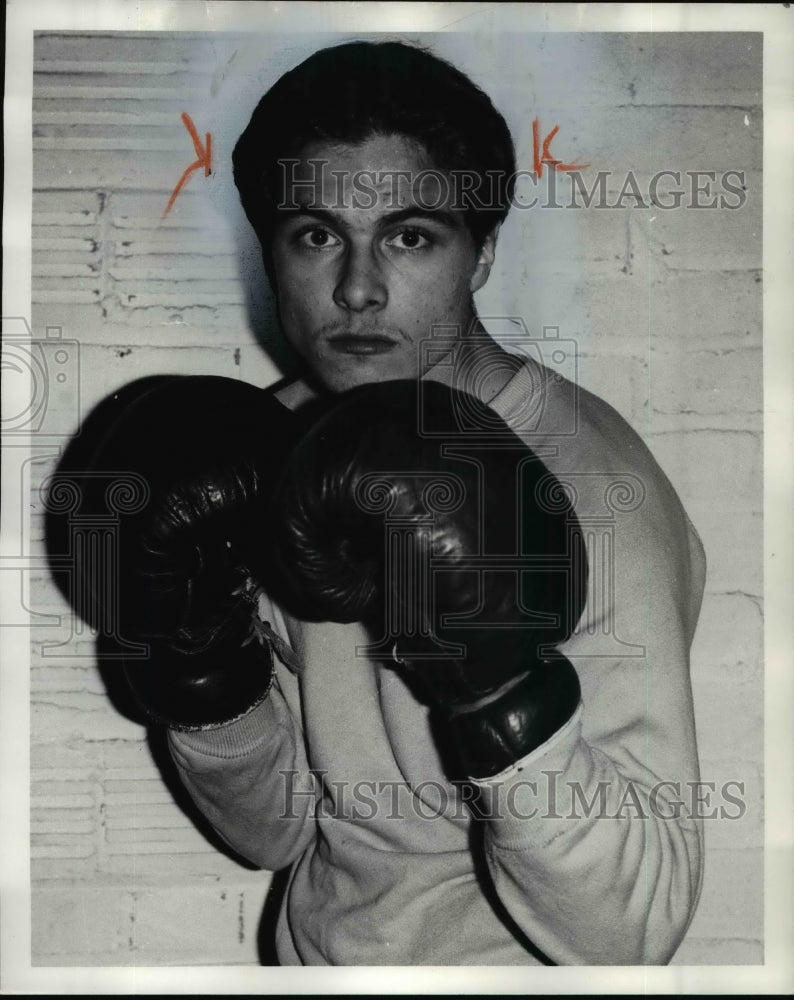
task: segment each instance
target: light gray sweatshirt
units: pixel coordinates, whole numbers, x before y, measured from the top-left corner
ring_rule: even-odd
[[[669,961],[683,937],[697,905],[702,875],[702,832],[693,790],[699,777],[688,656],[700,608],[706,572],[702,546],[672,487],[641,440],[609,405],[530,360],[490,403],[570,491],[585,536],[590,568],[587,606],[575,634],[561,647],[579,673],[583,696],[575,716],[545,744],[496,778],[472,783],[449,782],[427,713],[395,671],[361,654],[372,638],[361,626],[297,622],[266,601],[263,612],[305,665],[299,678],[278,662],[274,684],[265,702],[232,724],[196,733],[169,733],[172,753],[187,788],[209,821],[237,851],[264,869],[292,868],[276,937],[282,964],[366,965],[661,964]],[[470,805],[475,789],[482,796],[476,818]]]

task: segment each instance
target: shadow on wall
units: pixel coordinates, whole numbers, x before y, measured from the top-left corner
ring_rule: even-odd
[[[276,299],[263,263],[261,245],[241,211],[234,228],[234,234],[238,250],[237,257],[240,286],[244,292],[248,326],[257,343],[272,361],[286,379],[296,376],[300,368],[300,359],[284,338],[280,328]]]
[[[271,884],[265,902],[258,929],[257,941],[260,964],[264,966],[279,966],[279,962],[276,953],[276,929],[279,915],[289,881],[290,869],[287,868],[273,874]]]
[[[107,613],[99,596],[107,579],[101,572],[98,578],[80,571],[80,567],[103,568],[103,537],[113,533],[115,525],[108,520],[108,476],[91,471],[93,458],[121,414],[137,400],[174,377],[159,375],[134,380],[103,399],[84,420],[79,431],[69,442],[47,487],[45,525],[46,549],[51,578],[75,615],[84,621],[95,635],[95,662],[109,702],[120,716],[146,728],[146,737],[151,757],[174,803],[213,848],[246,870],[256,871],[257,867],[235,852],[214,830],[195,805],[182,783],[170,754],[165,727],[151,725],[132,694],[122,669],[123,655],[129,652],[128,646],[102,629]],[[286,880],[278,877],[273,880],[257,937],[262,965],[277,965],[275,953],[275,927]],[[85,543],[91,535],[101,548],[92,555],[78,543],[75,528]],[[120,503],[136,501],[133,493],[122,490],[115,492],[113,499]]]
[[[166,728],[159,726],[147,726],[147,742],[149,751],[164,784],[176,805],[213,848],[248,871],[257,871],[258,867],[233,850],[212,827],[194,803],[181,781],[169,750]],[[97,666],[108,696],[115,710],[134,722],[145,725],[146,721],[132,696],[119,667],[119,659],[110,658],[114,647],[114,640],[101,636],[97,641]],[[266,898],[257,933],[257,947],[260,964],[264,966],[279,966],[276,950],[276,930],[279,914],[288,883],[289,869],[274,873]]]

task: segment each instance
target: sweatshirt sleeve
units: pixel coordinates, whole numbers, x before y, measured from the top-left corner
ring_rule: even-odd
[[[169,747],[182,781],[198,807],[214,828],[234,850],[261,868],[275,871],[286,867],[303,854],[315,837],[316,784],[307,762],[304,739],[299,720],[298,681],[277,663],[274,682],[266,699],[246,715],[227,725],[197,732],[168,731]]]
[[[572,719],[545,744],[496,777],[477,781],[485,809],[484,848],[495,890],[514,920],[552,962],[559,964],[665,964],[671,959],[690,923],[698,901],[702,877],[702,803],[698,801],[699,774],[688,656],[703,590],[705,563],[700,543],[685,514],[672,508],[670,530],[656,532],[630,525],[616,541],[613,597],[597,593],[605,578],[601,573],[592,581],[585,621],[562,649],[579,672],[583,699]],[[626,655],[614,655],[618,642]]]

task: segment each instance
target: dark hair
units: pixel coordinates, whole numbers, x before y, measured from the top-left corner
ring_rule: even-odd
[[[513,142],[507,125],[486,94],[454,66],[423,49],[400,42],[367,42],[359,41],[320,50],[280,78],[260,101],[233,152],[234,178],[246,215],[265,246],[270,240],[282,177],[278,161],[298,158],[307,144],[318,141],[357,144],[372,135],[404,135],[422,144],[436,168],[446,173],[464,171],[475,178],[466,198],[466,223],[478,247],[496,224],[505,218],[510,204],[515,166]]]

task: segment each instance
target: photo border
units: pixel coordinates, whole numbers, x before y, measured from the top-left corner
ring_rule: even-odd
[[[575,4],[386,3],[382,4],[316,3],[289,4],[139,0],[62,0],[58,2],[11,0],[7,3],[3,311],[6,316],[31,316],[31,103],[33,32],[37,30],[176,31],[260,31],[267,18],[273,31],[416,32],[490,30],[516,16],[526,31],[762,31],[764,48],[764,579],[765,635],[765,965],[720,966],[521,968],[406,968],[122,967],[30,967],[29,720],[29,672],[19,668],[29,660],[27,628],[6,629],[2,638],[3,666],[0,678],[0,882],[2,897],[0,989],[4,992],[84,993],[411,993],[598,993],[729,994],[788,993],[793,989],[794,816],[792,753],[794,690],[790,612],[794,542],[791,517],[794,371],[790,329],[794,306],[791,276],[794,139],[794,12],[783,4]],[[19,495],[6,480],[14,456],[3,453],[3,525],[20,524]],[[0,536],[5,550],[14,543],[5,529]]]

